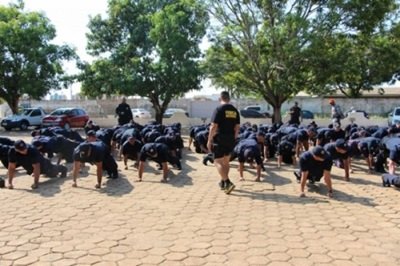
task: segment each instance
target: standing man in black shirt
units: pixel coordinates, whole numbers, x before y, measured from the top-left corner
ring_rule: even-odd
[[[115,111],[118,116],[118,123],[119,125],[123,125],[129,123],[133,118],[132,112],[130,106],[126,103],[126,99],[127,98],[123,97],[121,102],[116,109],[116,111]]]
[[[300,123],[301,113],[301,109],[298,105],[298,102],[295,102],[293,107],[291,107],[289,111],[290,117],[289,124],[295,124],[299,125]]]
[[[209,152],[214,152],[214,163],[221,178],[220,186],[228,195],[235,188],[234,184],[229,179],[229,172],[230,168],[229,164],[230,160],[230,155],[233,150],[235,145],[235,141],[238,137],[240,128],[240,116],[238,111],[234,106],[230,104],[230,96],[228,92],[224,91],[220,93],[220,101],[221,105],[215,109],[211,119],[211,123],[207,146]]]

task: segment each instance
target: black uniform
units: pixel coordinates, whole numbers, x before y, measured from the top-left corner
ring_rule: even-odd
[[[240,116],[238,111],[233,105],[229,104],[224,104],[218,107],[217,107],[212,116],[211,122],[217,124],[218,128],[213,140],[214,147],[213,148],[214,158],[219,158],[230,155],[235,145],[235,129],[236,125],[240,124]]]
[[[133,118],[132,112],[130,106],[126,103],[124,102],[119,104],[115,111],[118,116],[118,123],[119,125],[123,125],[129,123]]]
[[[22,166],[26,170],[29,175],[33,173],[33,164],[40,163],[40,174],[43,174],[49,177],[55,177],[59,174],[61,174],[61,177],[65,177],[67,172],[67,167],[60,165],[53,165],[50,160],[43,157],[37,149],[30,145],[27,145],[27,154],[22,154],[16,151],[14,147],[11,147],[9,150],[8,157],[9,163],[15,163]]]
[[[179,170],[181,169],[181,164],[178,158],[174,156],[172,156],[169,152],[168,146],[166,144],[162,143],[146,143],[148,144],[144,144],[141,150],[140,155],[140,161],[144,162],[148,159],[150,159],[160,164],[163,163],[168,162],[172,165],[176,165]]]
[[[305,151],[300,157],[299,161],[300,167],[300,171],[303,172],[307,171],[309,172],[308,177],[309,180],[314,181],[320,181],[320,180],[323,176],[324,171],[331,171],[332,165],[333,164],[332,160],[329,155],[325,157],[324,161],[321,161],[315,160],[311,151]]]
[[[293,164],[293,157],[294,157],[296,153],[295,150],[295,146],[293,143],[286,140],[284,140],[280,142],[278,146],[277,153],[278,156],[282,156],[282,161],[287,164]]]
[[[247,162],[251,162],[254,160],[257,164],[258,165],[262,165],[262,161],[261,154],[258,144],[254,139],[246,139],[241,141],[235,146],[235,147],[232,154],[231,159],[232,160],[237,157],[239,162],[242,163]]]
[[[109,147],[99,140],[95,142],[86,142],[82,143],[75,148],[73,158],[74,156],[74,161],[93,163],[103,162],[103,169],[107,171],[110,178],[118,178],[118,167],[115,159],[111,156]]]

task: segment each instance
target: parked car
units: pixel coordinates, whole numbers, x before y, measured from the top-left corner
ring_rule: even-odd
[[[145,109],[141,108],[135,108],[131,109],[133,117],[134,118],[151,118],[151,113]]]
[[[48,115],[43,118],[42,122],[42,126],[46,127],[47,126],[59,126],[68,129],[72,127],[84,127],[88,120],[89,120],[89,116],[87,115],[86,111],[80,108],[58,108]]]
[[[27,130],[29,126],[41,126],[42,120],[42,119],[46,114],[42,108],[25,108],[22,112],[21,114],[12,115],[5,118],[1,121],[1,126],[7,131],[8,131],[14,128],[19,128],[22,130]]]
[[[389,126],[394,125],[400,122],[400,107],[395,107],[394,110],[389,113],[388,118],[388,124]]]
[[[243,109],[239,111],[241,116],[245,118],[267,118],[267,116],[266,115],[259,112],[255,110],[249,109],[245,110],[247,109]]]
[[[314,119],[314,113],[308,110],[302,110],[301,112],[303,113],[301,114],[303,119]]]
[[[266,115],[264,116],[270,118],[271,116],[269,112],[267,112],[266,108],[262,107],[264,106],[257,105],[253,105],[251,106],[247,106],[242,110],[254,110],[260,113]]]
[[[177,112],[184,113],[188,118],[189,116],[188,111],[187,113],[184,109],[178,108],[168,108],[164,113],[163,119],[164,118],[168,118],[172,117],[173,114]]]
[[[348,117],[350,113],[361,113],[363,114],[365,118],[369,119],[369,117],[368,113],[362,110],[350,109],[352,110],[347,111],[345,115],[345,117]]]

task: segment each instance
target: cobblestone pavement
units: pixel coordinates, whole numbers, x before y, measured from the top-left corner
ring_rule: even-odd
[[[53,179],[41,178],[41,186],[33,192],[30,188],[33,179],[20,170],[13,190],[0,189],[0,199],[2,203],[0,219],[0,265],[223,265],[396,265],[400,265],[400,211],[399,190],[392,188],[382,188],[379,175],[365,175],[365,165],[360,161],[350,183],[342,181],[339,176],[343,173],[334,167],[334,199],[327,199],[325,184],[319,184],[307,193],[307,198],[299,198],[299,186],[294,180],[293,169],[290,165],[277,170],[275,162],[268,162],[262,183],[253,182],[254,170],[245,172],[246,181],[238,182],[237,164],[233,164],[231,179],[237,186],[230,196],[219,190],[216,169],[212,166],[202,166],[200,155],[186,151],[182,172],[172,169],[170,182],[166,184],[160,183],[161,173],[150,163],[142,183],[136,182],[137,174],[135,169],[124,170],[119,161],[121,178],[117,180],[105,180],[105,186],[99,190],[94,189],[95,181],[95,168],[86,167],[87,172],[80,177],[77,188],[72,188],[71,176],[64,179]],[[2,167],[0,175],[6,174]]]

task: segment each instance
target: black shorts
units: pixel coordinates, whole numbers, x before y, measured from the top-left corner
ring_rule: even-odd
[[[235,146],[235,140],[233,136],[219,136],[214,139],[213,152],[215,160],[216,159],[221,158],[225,156],[230,156]]]

